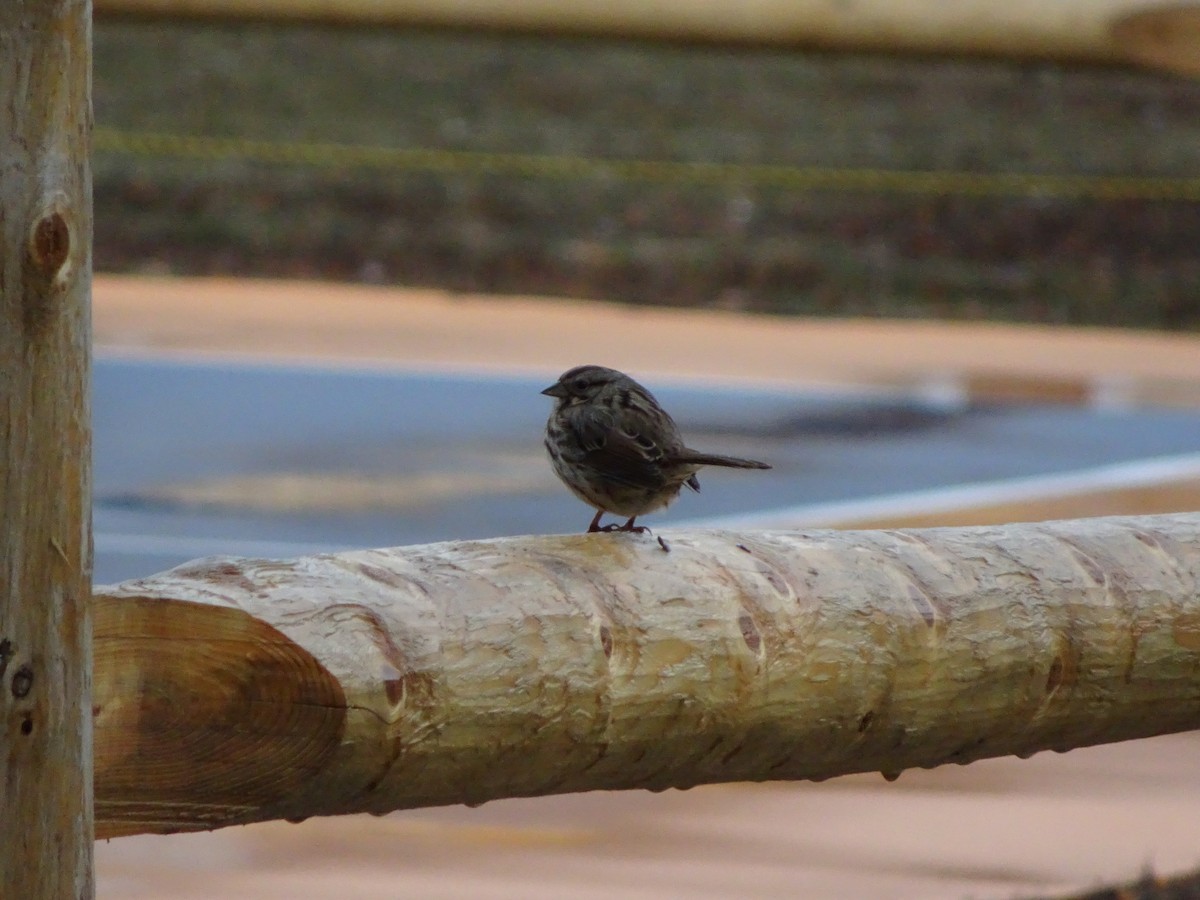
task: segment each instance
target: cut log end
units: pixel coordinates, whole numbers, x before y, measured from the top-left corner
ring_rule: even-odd
[[[1145,10],[1120,18],[1109,28],[1112,39],[1125,57],[1139,64],[1193,77],[1200,76],[1200,3],[1184,3]]]
[[[280,806],[325,765],[341,743],[347,709],[341,686],[313,657],[269,625],[239,610],[188,604],[168,604],[149,598],[116,600],[96,598],[94,644],[96,664],[93,711],[96,740],[96,832],[100,838],[151,831],[203,830],[233,821],[262,819],[264,810]]]

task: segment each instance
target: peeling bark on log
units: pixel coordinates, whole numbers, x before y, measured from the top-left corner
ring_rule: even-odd
[[[91,485],[89,404],[90,359],[91,189],[89,168],[91,7],[87,0],[5,0],[0,3],[0,806],[4,835],[0,845],[0,896],[7,898],[89,898],[93,896],[90,680]]]
[[[1200,515],[1179,515],[921,531],[770,533],[679,533],[666,536],[668,553],[649,535],[596,535],[520,538],[345,553],[286,561],[215,558],[99,591],[96,613],[96,765],[98,830],[102,836],[210,828],[264,819],[394,809],[598,789],[687,787],[708,782],[815,779],[875,769],[893,777],[907,768],[1090,745],[1200,727]]]

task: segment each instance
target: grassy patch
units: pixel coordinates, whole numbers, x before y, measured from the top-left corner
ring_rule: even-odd
[[[631,180],[595,172],[573,177],[522,176],[481,166],[443,173],[410,168],[262,164],[243,159],[179,159],[100,152],[95,161],[98,269],[306,276],[445,286],[456,290],[560,294],[647,303],[718,306],[786,313],[966,317],[1200,328],[1200,205],[1196,202],[809,190],[756,183]],[[978,61],[927,60],[432,32],[100,21],[95,32],[95,108],[100,128],[297,142],[326,142],[440,150],[725,164],[1189,177],[1200,175],[1200,82],[1134,72]]]

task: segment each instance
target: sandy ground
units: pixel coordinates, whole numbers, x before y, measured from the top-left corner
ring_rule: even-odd
[[[554,375],[581,362],[599,362],[651,379],[654,375],[786,383],[795,381],[924,385],[933,390],[966,389],[977,395],[1069,401],[1175,403],[1200,406],[1200,336],[1033,326],[902,321],[789,319],[712,311],[674,310],[534,298],[494,298],[421,290],[299,282],[101,276],[95,280],[95,340],[99,347],[112,350],[206,353],[367,364],[385,363],[442,369],[517,370]]]
[[[394,814],[269,824],[200,835],[124,838],[97,845],[99,895],[126,900],[192,900],[196,898],[592,898],[756,897],[857,898],[1009,898],[1058,893],[1137,876],[1148,866],[1167,873],[1200,865],[1200,733],[907,774],[892,784],[877,776],[856,776],[819,784],[707,787],[686,792],[589,794]],[[1200,337],[1012,326],[770,319],[709,312],[649,310],[560,301],[455,297],[438,292],[291,283],[97,277],[95,285],[95,336],[102,352],[195,353],[480,370],[515,369],[553,374],[581,361],[603,362],[638,373],[773,382],[811,381],[902,384],[1063,402],[1200,404]],[[1166,490],[1174,503],[1200,497],[1200,486],[1192,484],[1092,501],[1140,511]],[[1006,507],[987,515],[1016,517]]]

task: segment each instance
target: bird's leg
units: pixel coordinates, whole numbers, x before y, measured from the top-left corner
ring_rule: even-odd
[[[601,518],[604,513],[604,509],[598,509],[589,526],[586,533],[595,533],[607,530],[606,528],[601,528],[599,524]],[[613,526],[607,526],[610,528]]]
[[[630,517],[624,524],[615,529],[617,531],[641,534],[649,532],[649,528],[645,526],[634,526],[636,515]]]

